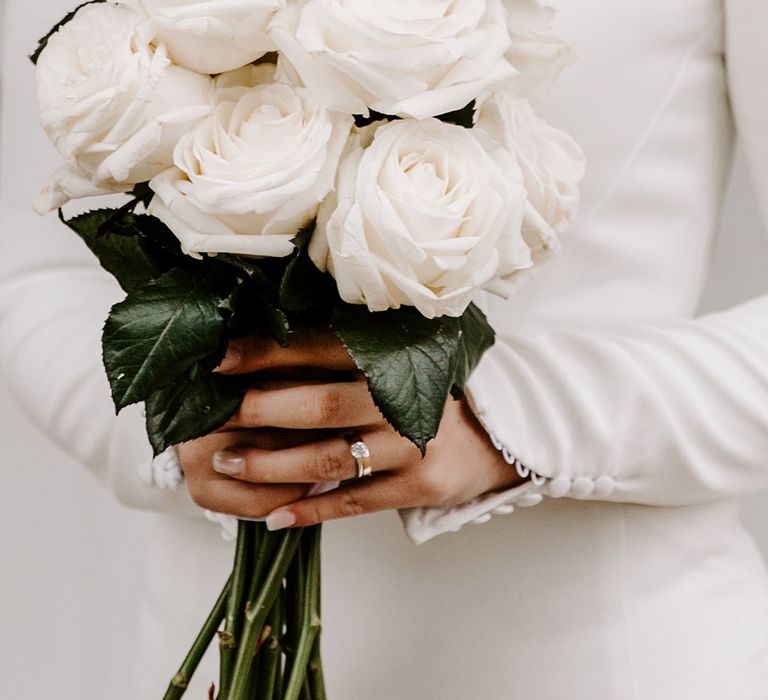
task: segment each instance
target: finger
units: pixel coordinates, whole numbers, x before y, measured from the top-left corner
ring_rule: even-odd
[[[352,454],[349,442],[340,436],[308,444],[274,451],[245,446],[238,446],[215,452],[213,459],[214,469],[218,472],[241,480],[259,483],[315,483],[345,481],[358,475],[357,461]],[[370,451],[372,468],[377,472],[393,469],[410,462],[418,456],[418,450],[413,444],[388,429],[364,434],[363,439]]]
[[[230,341],[226,354],[217,371],[226,374],[234,374],[251,373],[271,369],[301,366],[308,366],[341,371],[354,371],[356,367],[349,354],[336,336],[328,329],[313,329],[290,334],[288,347],[282,348],[273,338],[258,336],[250,336]]]
[[[316,385],[308,385],[268,391],[253,389],[247,392],[238,412],[228,424],[226,428],[239,427],[261,428],[266,427],[293,429],[322,429],[360,427],[382,422],[383,418],[371,399],[365,382],[359,381]]]
[[[382,475],[358,480],[352,484],[322,495],[303,499],[284,507],[277,509],[269,514],[266,520],[267,527],[272,531],[288,528],[309,526],[332,520],[368,514],[390,509],[413,507],[418,505],[419,495],[410,488],[409,479],[398,472],[391,472]]]
[[[310,485],[256,485],[219,476],[210,479],[189,481],[188,486],[192,498],[198,506],[215,512],[233,515],[237,517],[254,519],[263,517],[276,508],[295,501],[306,496],[311,489]]]

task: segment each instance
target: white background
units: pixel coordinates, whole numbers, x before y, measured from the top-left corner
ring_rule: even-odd
[[[122,700],[120,651],[129,651],[135,637],[136,592],[141,585],[144,542],[150,533],[148,516],[123,510],[113,504],[89,475],[43,438],[12,404],[4,388],[0,387],[0,445],[3,451],[0,526],[0,699],[37,700]],[[70,0],[50,0],[44,3],[11,0],[1,41],[3,76],[3,138],[26,138],[31,152],[26,163],[13,163],[13,171],[43,180],[39,162],[53,162],[34,121],[33,101],[30,86],[31,69],[21,58],[34,45],[34,39],[75,3]],[[743,164],[738,159],[712,269],[712,281],[702,307],[707,310],[722,308],[768,289],[768,253]],[[745,519],[768,556],[768,495],[758,495],[745,500]],[[18,182],[5,182],[1,185],[17,191]]]

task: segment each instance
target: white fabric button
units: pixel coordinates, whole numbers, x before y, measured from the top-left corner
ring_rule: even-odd
[[[492,519],[492,514],[488,513],[473,519],[472,523],[476,525],[480,525],[484,524],[488,522]]]
[[[543,495],[536,493],[528,493],[521,496],[515,500],[515,505],[522,507],[530,507],[535,506],[541,503],[543,499]]]
[[[570,492],[571,486],[571,480],[565,476],[558,476],[550,481],[548,487],[548,495],[553,498],[561,498],[565,496]]]
[[[616,483],[614,479],[608,476],[602,476],[596,480],[594,487],[594,496],[597,498],[604,498],[611,495],[616,490]]]
[[[574,498],[584,498],[592,494],[595,485],[592,479],[583,477],[575,480],[572,484],[570,491],[570,495]]]

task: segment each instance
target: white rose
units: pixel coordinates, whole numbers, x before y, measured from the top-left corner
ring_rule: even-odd
[[[368,114],[369,108],[381,113],[422,118],[439,115],[462,108],[490,86],[516,74],[504,55],[511,45],[502,0],[457,0],[449,3],[430,0],[289,0],[286,9],[277,14],[271,25],[271,36],[285,58],[290,62],[305,85],[328,107],[351,114]]]
[[[181,134],[210,111],[211,79],[172,65],[161,47],[156,51],[138,38],[136,31],[138,17],[127,10],[105,2],[87,6],[50,38],[37,63],[36,79],[42,125],[65,159],[66,166],[56,174],[53,182],[41,195],[35,206],[43,212],[62,205],[71,198],[109,191],[126,191],[128,185],[148,180],[171,165],[173,149]]]
[[[531,99],[539,99],[545,96],[563,68],[573,59],[574,47],[572,43],[563,40],[555,35],[553,25],[556,11],[549,7],[544,7],[536,0],[505,0],[512,44],[506,55],[508,60],[521,73],[514,81],[514,89],[517,95]]]
[[[185,252],[197,256],[201,253],[233,253],[264,257],[278,257],[290,254],[293,250],[292,237],[315,217],[320,203],[332,189],[339,158],[352,125],[352,117],[331,112],[318,105],[307,90],[273,82],[274,65],[251,66],[220,76],[216,83],[213,114],[183,137],[175,150],[175,167],[154,178],[149,184],[156,194],[149,208],[150,212],[165,222],[179,239]]]
[[[315,264],[335,277],[340,295],[348,303],[366,304],[372,312],[414,305],[425,317],[460,316],[480,289],[493,287],[498,277],[511,277],[532,265],[531,252],[522,237],[521,227],[526,198],[521,175],[513,158],[494,143],[489,154],[471,130],[432,119],[394,121],[384,125],[374,124],[357,132],[340,164],[335,194],[323,204],[309,251]]]
[[[536,255],[544,255],[556,247],[555,233],[560,233],[573,222],[579,203],[579,184],[585,173],[585,157],[580,147],[568,134],[551,126],[536,116],[527,100],[516,98],[510,86],[492,93],[478,104],[475,130],[481,135],[500,145],[506,150],[514,154],[523,176],[523,184],[529,197],[523,228]],[[534,238],[545,244],[543,248],[533,243]]]
[[[165,44],[173,61],[182,66],[206,74],[215,74],[239,68],[254,61],[275,48],[266,34],[268,25],[275,12],[285,6],[285,0],[118,0],[144,14],[148,20],[144,28],[157,44]]]

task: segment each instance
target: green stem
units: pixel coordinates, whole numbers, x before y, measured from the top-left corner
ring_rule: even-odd
[[[250,596],[246,607],[245,620],[241,643],[238,647],[230,694],[227,700],[247,700],[248,677],[256,646],[265,624],[266,618],[280,592],[281,586],[296,551],[303,529],[293,529],[278,533],[275,539],[279,540],[277,551],[262,585],[258,586],[259,561],[253,579],[259,593]]]
[[[307,672],[310,688],[310,692],[312,700],[327,700],[324,678],[323,667],[321,653],[321,642],[319,633],[315,638],[310,656]],[[318,528],[317,541],[318,554],[316,559],[317,573],[317,585],[313,592],[314,597],[311,604],[315,606],[318,617],[322,620],[321,609],[321,585],[322,581],[321,570],[321,532]]]
[[[224,616],[228,597],[231,586],[231,575],[220,594],[215,604],[179,670],[170,683],[163,700],[177,700],[182,698],[205,652],[209,646]]]
[[[327,700],[322,662],[320,648],[320,635],[315,638],[310,657],[307,670],[307,676],[310,688],[310,693],[312,700]]]
[[[271,631],[262,651],[261,668],[261,678],[259,679],[256,696],[256,700],[272,700],[274,695],[282,659],[282,651],[280,643],[280,637],[282,633],[283,619],[282,598],[279,594],[272,608],[266,622]]]
[[[245,599],[249,573],[250,556],[252,552],[255,535],[255,523],[239,521],[236,548],[232,576],[232,584],[227,604],[224,630],[220,637],[220,669],[219,698],[226,698],[229,690],[238,640],[240,633],[240,625]]]
[[[302,627],[288,683],[283,696],[284,700],[298,700],[301,695],[307,679],[307,667],[316,640],[320,632],[321,625],[319,605],[320,577],[320,539],[321,529],[319,525],[309,529],[307,536],[308,556],[303,598],[305,602],[302,619]]]
[[[306,549],[307,537],[305,533],[300,544],[300,551],[295,557],[287,576],[286,586],[287,602],[286,620],[287,624],[285,639],[283,645],[286,656],[284,675],[286,679],[290,677],[299,641],[304,616],[305,598],[304,600],[307,554]]]

